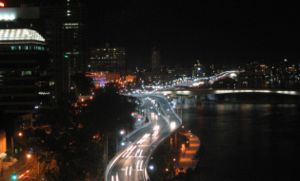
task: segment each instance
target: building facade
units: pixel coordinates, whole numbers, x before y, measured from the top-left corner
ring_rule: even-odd
[[[125,56],[125,48],[115,47],[109,47],[108,45],[104,48],[97,48],[91,49],[90,54],[90,61],[88,67],[90,72],[91,71],[101,71],[116,72],[121,74],[125,73],[126,69]]]
[[[50,77],[47,71],[48,64],[49,62],[47,49],[44,38],[36,31],[29,29],[0,29],[0,108],[4,114],[11,114],[17,116],[31,113],[35,110],[49,104],[52,98],[51,91],[53,84],[50,80]]]
[[[153,73],[157,73],[159,72],[161,67],[160,62],[160,53],[158,49],[157,48],[153,48],[151,58],[151,72]]]
[[[86,67],[86,61],[87,57],[84,33],[84,23],[83,6],[80,0],[64,0],[60,1],[50,0],[29,0],[25,1],[16,1],[7,3],[6,7],[0,9],[0,28],[26,28],[33,29],[41,33],[45,39],[49,50],[50,63],[49,68],[53,76],[55,87],[55,93],[54,97],[58,100],[62,99],[69,94],[70,88],[71,76],[76,73],[84,72]],[[7,19],[1,21],[1,15],[3,17]]]

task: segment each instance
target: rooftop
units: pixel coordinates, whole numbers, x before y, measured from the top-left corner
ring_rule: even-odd
[[[7,42],[10,41],[14,41],[12,42],[19,41],[32,41],[45,42],[45,40],[37,31],[29,29],[0,29],[0,43],[3,41]]]

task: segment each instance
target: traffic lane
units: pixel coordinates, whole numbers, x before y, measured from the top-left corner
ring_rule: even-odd
[[[112,170],[113,175],[118,175],[120,179],[121,178],[127,180],[133,180],[143,178],[143,174],[139,172],[143,172],[144,166],[143,164],[145,160],[144,152],[147,155],[149,152],[147,148],[150,146],[145,143],[142,145],[138,146],[136,145],[130,149],[128,149],[128,152],[123,153],[122,157],[116,164],[114,168],[114,170]]]
[[[120,159],[115,161],[118,161],[112,166],[114,166],[109,175],[112,175],[111,179],[112,181],[119,180],[120,177],[123,178],[132,180],[139,179],[144,177],[144,173],[142,171],[136,170],[135,171],[132,178],[133,165],[135,163],[136,165],[139,161],[139,165],[144,165],[144,167],[139,167],[143,170],[145,170],[146,164],[144,160],[145,159],[139,160],[138,159],[136,163],[136,158],[130,156],[134,151],[133,149],[129,147],[128,151],[132,152],[127,154],[126,159],[123,163]],[[153,150],[152,148],[154,144],[154,148],[158,145],[160,141],[156,141],[159,136],[161,140],[168,136],[170,132],[168,125],[165,118],[161,116],[159,116],[157,121],[162,129],[163,131],[156,135],[157,137],[156,139],[148,138],[150,143],[149,144],[149,145],[153,145],[148,148],[143,150],[146,155],[150,156]],[[152,131],[154,120],[151,120],[152,124],[151,124],[143,130],[141,130],[131,138],[136,141],[138,138],[142,138],[142,134],[147,130]],[[153,111],[157,113],[155,114],[159,114],[158,108],[153,110],[153,107],[156,107],[152,101],[147,101],[148,111]],[[164,107],[171,108],[168,104],[164,104]],[[126,151],[121,153],[123,154],[127,152]],[[164,100],[161,101],[165,101],[165,98]],[[133,148],[136,149],[137,147]],[[137,140],[136,143],[138,142]]]
[[[123,153],[122,158],[116,165],[116,169],[112,172],[116,172],[114,181],[115,180],[117,180],[117,176],[120,178],[125,178],[125,180],[138,179],[143,179],[144,175],[144,169],[146,169],[145,161],[144,157],[142,153],[145,153],[145,155],[150,155],[152,151],[151,145],[155,143],[157,141],[158,137],[163,137],[167,135],[167,131],[165,131],[160,134],[155,135],[147,133],[144,135],[148,135],[148,136],[140,138],[136,143],[136,145],[130,147]]]

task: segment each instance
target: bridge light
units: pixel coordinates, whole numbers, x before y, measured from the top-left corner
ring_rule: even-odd
[[[237,74],[236,73],[232,73],[228,76],[231,78],[233,78],[237,77]]]
[[[154,165],[150,165],[149,168],[150,170],[154,170]]]

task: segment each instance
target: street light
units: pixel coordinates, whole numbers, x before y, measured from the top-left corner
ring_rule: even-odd
[[[150,165],[149,168],[150,170],[154,170],[154,166],[152,165]]]
[[[10,176],[11,180],[17,180],[18,178],[17,174],[15,173],[14,173]]]
[[[122,129],[120,132],[120,136],[121,134],[122,136],[125,134],[125,130]]]
[[[176,122],[172,121],[170,124],[170,129],[173,130],[176,128]]]
[[[26,153],[26,158],[29,159],[33,158],[32,157],[32,154],[28,153],[27,155]]]
[[[33,161],[34,163],[36,159],[37,163],[37,172],[36,175],[37,173],[36,177],[38,178],[40,173],[40,169],[39,166],[40,168],[40,163],[39,162],[37,152],[35,155],[35,159],[33,159]],[[27,153],[26,156],[27,159],[30,160],[32,159],[33,155],[32,153]]]
[[[18,131],[18,135],[17,133],[18,137],[23,137],[23,133],[20,131],[19,133]]]

